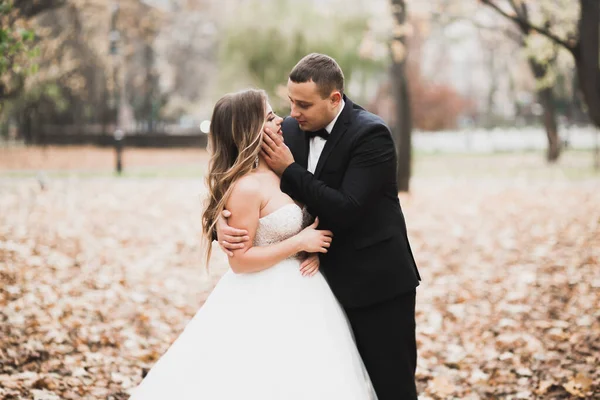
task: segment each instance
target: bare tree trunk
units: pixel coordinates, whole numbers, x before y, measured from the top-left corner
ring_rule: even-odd
[[[581,6],[581,13],[579,23],[579,42],[577,47],[572,51],[575,58],[580,86],[585,101],[587,106],[588,115],[595,125],[600,129],[600,1],[596,0],[580,0]]]
[[[409,192],[409,187],[411,174],[412,154],[412,144],[411,140],[412,124],[410,98],[406,73],[406,55],[407,49],[405,29],[396,29],[396,34],[392,40],[391,49],[392,63],[391,70],[392,92],[395,103],[395,112],[396,116],[394,125],[392,131],[395,143],[398,161],[397,174],[398,190],[404,192]],[[406,27],[407,19],[406,5],[404,0],[391,0],[396,27]]]
[[[397,64],[392,67],[395,81],[393,84],[393,89],[395,100],[395,107],[397,118],[395,125],[392,129],[395,141],[397,157],[398,157],[397,179],[399,191],[405,192],[409,192],[410,180],[412,169],[412,124],[410,100],[408,89],[408,83],[403,70]]]
[[[154,91],[154,75],[153,71],[154,63],[154,50],[150,44],[145,44],[144,52],[145,64],[146,68],[144,86],[144,99],[142,107],[142,111],[140,120],[147,122],[145,128],[148,132],[154,132],[154,120],[153,105],[155,100]]]
[[[595,137],[595,141],[594,160],[594,170],[599,171],[600,171],[600,128],[596,129]]]
[[[548,140],[547,156],[547,160],[549,163],[553,163],[557,161],[561,152],[561,146],[559,138],[556,115],[556,111],[554,103],[554,97],[552,88],[545,88],[538,91],[538,97],[543,109],[543,115],[542,117]]]
[[[546,158],[549,163],[553,163],[557,161],[560,155],[561,147],[558,132],[558,125],[556,115],[556,110],[554,98],[554,83],[552,86],[539,89],[537,93],[539,101],[543,109],[542,121],[547,135],[548,145]],[[539,62],[534,58],[530,56],[529,61],[530,67],[536,79],[540,80],[544,78],[548,71],[548,66]],[[514,5],[515,12],[523,16],[524,18],[529,19],[529,13],[527,4],[521,2],[520,6]],[[526,24],[518,24],[519,28],[525,37],[532,35],[532,30]],[[554,58],[547,63],[555,63]],[[524,39],[521,46],[525,46]]]
[[[556,110],[553,90],[554,86],[550,87],[546,87],[538,90],[538,99],[543,109],[542,120],[548,138],[547,161],[551,163],[556,162],[560,156],[561,148],[558,132],[558,127],[556,115]],[[539,63],[534,59],[530,59],[529,62],[531,68],[534,75],[538,80],[545,76],[547,68]]]

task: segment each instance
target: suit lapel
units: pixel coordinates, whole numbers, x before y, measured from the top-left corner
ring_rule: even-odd
[[[335,124],[319,158],[314,175],[318,179],[328,158],[331,154],[333,150],[347,130],[351,120],[352,111],[353,107],[353,103],[344,95],[345,106],[343,110]]]
[[[308,159],[310,144],[310,140],[308,136],[305,132],[302,131],[302,134],[300,140],[299,138],[299,142],[301,142],[299,154],[300,160],[300,165],[304,167],[304,168],[308,168]]]
[[[292,146],[288,146],[292,152],[295,161],[301,165],[302,167],[306,169],[308,164],[309,142],[308,136],[302,131],[298,129],[298,133],[294,134],[293,144]]]
[[[294,157],[294,160],[304,168],[307,168],[308,162],[309,140],[306,134],[298,127],[296,122],[293,120],[293,124],[290,128],[284,126],[284,141],[291,151]],[[287,133],[288,129],[289,129],[290,133]]]

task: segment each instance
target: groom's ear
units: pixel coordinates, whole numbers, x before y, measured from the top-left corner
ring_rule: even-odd
[[[342,96],[340,92],[339,91],[335,91],[330,95],[330,99],[331,101],[333,106],[337,106],[340,102],[342,98]]]

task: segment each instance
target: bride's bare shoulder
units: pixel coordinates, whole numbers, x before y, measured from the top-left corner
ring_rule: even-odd
[[[231,194],[231,198],[253,200],[251,199],[261,198],[261,178],[253,174],[247,174],[236,181],[233,186]]]

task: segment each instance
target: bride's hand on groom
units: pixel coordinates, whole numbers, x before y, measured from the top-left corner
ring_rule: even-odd
[[[330,230],[318,230],[317,227],[319,223],[318,216],[313,223],[305,228],[295,236],[296,240],[299,242],[301,250],[310,253],[327,253],[328,249],[331,245],[333,234]]]
[[[233,257],[233,250],[241,249],[249,239],[248,233],[246,230],[234,228],[228,225],[227,220],[231,215],[231,212],[227,210],[223,210],[222,214],[218,219],[216,224],[217,238],[220,247],[228,256]]]
[[[295,161],[290,149],[285,144],[282,136],[272,132],[269,128],[265,127],[264,130],[263,140],[261,154],[268,165],[275,173],[281,176],[287,167]]]

